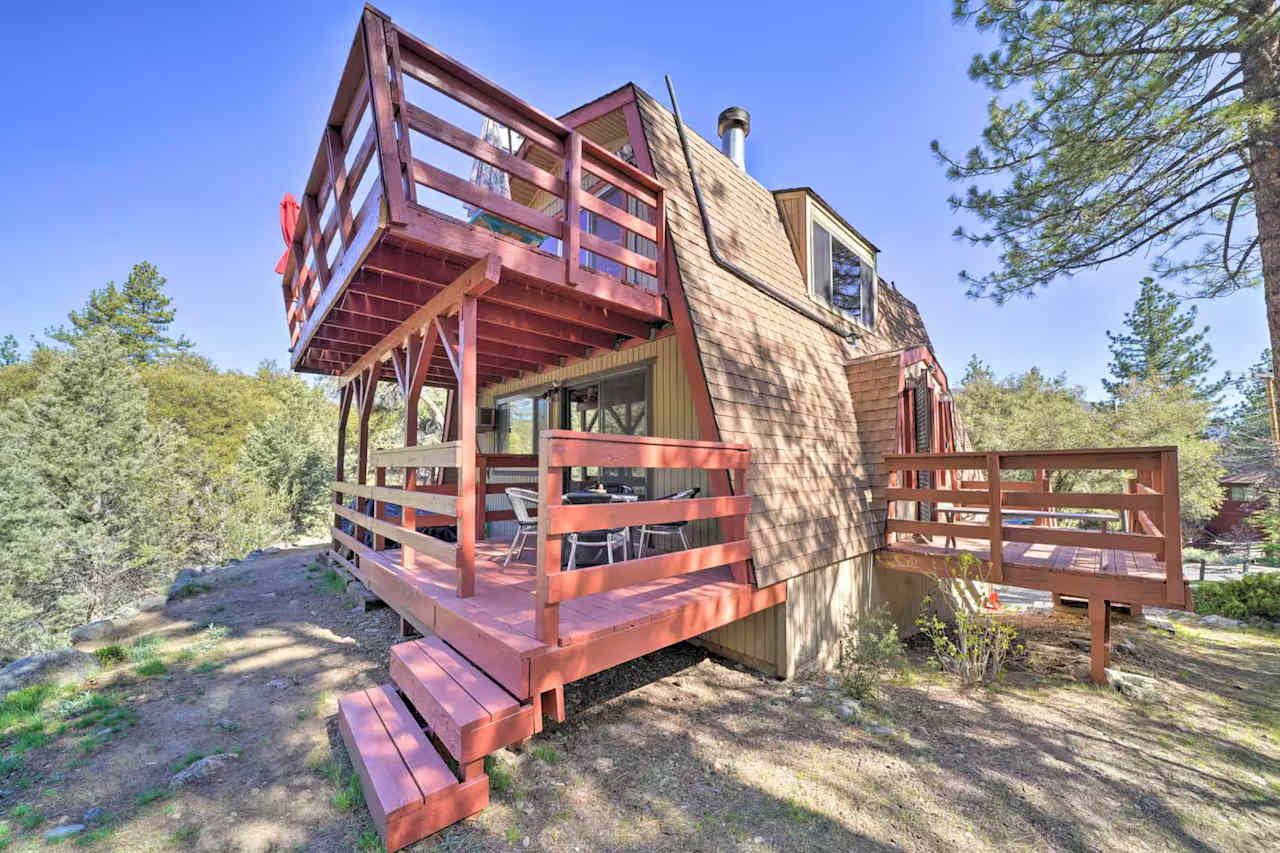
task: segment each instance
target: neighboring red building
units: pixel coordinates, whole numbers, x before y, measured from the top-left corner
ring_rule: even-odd
[[[1233,473],[1221,478],[1219,482],[1223,490],[1223,502],[1218,512],[1206,525],[1206,533],[1216,538],[1226,537],[1242,531],[1250,538],[1261,538],[1261,533],[1247,524],[1248,517],[1264,505],[1267,473],[1261,470],[1249,470]]]

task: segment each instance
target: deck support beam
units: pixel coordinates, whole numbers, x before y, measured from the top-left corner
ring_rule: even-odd
[[[1089,618],[1091,627],[1091,680],[1096,684],[1105,684],[1107,680],[1106,670],[1108,666],[1111,641],[1111,601],[1102,598],[1090,597],[1088,605]]]
[[[476,575],[475,556],[477,526],[484,521],[475,519],[477,503],[477,406],[478,402],[476,321],[477,317],[477,299],[469,295],[462,298],[458,326],[459,393],[458,402],[460,454],[459,467],[459,483],[456,514],[457,522],[457,595],[462,598],[474,596]]]
[[[401,392],[405,399],[405,420],[404,447],[417,447],[419,406],[423,386],[437,341],[434,327],[429,327],[423,335],[410,337],[403,350],[392,351]],[[416,510],[408,506],[401,506],[401,525],[409,530],[416,530]],[[406,467],[404,471],[403,487],[410,492],[417,489],[417,469]],[[416,555],[412,547],[405,543],[401,543],[402,566],[411,567],[415,564]]]
[[[345,467],[346,435],[354,388],[350,385],[339,389],[339,404],[335,472],[335,480],[339,482],[345,482]],[[335,513],[333,520],[333,527],[339,527],[341,523],[340,517]],[[333,548],[337,549],[337,543],[333,542]],[[335,494],[333,499],[338,500]]]

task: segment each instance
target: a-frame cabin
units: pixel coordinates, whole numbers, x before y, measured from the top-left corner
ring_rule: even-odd
[[[338,377],[341,398],[331,558],[402,615],[407,639],[391,649],[391,682],[340,699],[340,727],[387,848],[397,849],[485,807],[489,794],[483,756],[540,731],[544,715],[563,720],[565,684],[689,638],[781,678],[834,661],[842,619],[884,601],[909,626],[932,573],[946,573],[949,556],[1002,542],[1027,544],[1017,555],[991,547],[982,558],[998,580],[1037,583],[1025,561],[1040,558],[1045,573],[1093,580],[1061,591],[1133,602],[1186,600],[1181,577],[1148,577],[1166,553],[1163,519],[1176,510],[1176,473],[1165,450],[1085,459],[1161,472],[1100,503],[1003,487],[1001,468],[1057,468],[1083,459],[965,454],[946,383],[915,305],[876,274],[877,249],[809,188],[769,192],[741,167],[746,114],[729,110],[721,117],[735,162],[632,84],[554,119],[365,8],[324,129],[284,265],[282,285],[295,370]],[[1114,506],[1151,527],[1141,533],[1090,533],[1045,527],[1003,528],[1000,507]],[[379,382],[397,382],[406,407],[403,447],[371,449],[368,421]],[[1112,555],[1146,551],[1120,596],[1097,584],[1110,570],[1106,557],[1080,569],[1066,555],[1099,551]],[[443,434],[419,436],[417,407],[426,386],[449,389]],[[981,524],[936,520],[949,504],[983,516]],[[536,492],[524,524],[506,490]],[[348,425],[357,433],[354,471],[346,466]],[[958,468],[995,476],[974,489]]]

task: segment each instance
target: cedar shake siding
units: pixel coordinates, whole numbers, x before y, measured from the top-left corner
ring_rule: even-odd
[[[758,586],[772,585],[865,554],[884,544],[884,511],[875,494],[884,486],[878,460],[887,427],[880,398],[860,402],[851,391],[845,365],[876,353],[900,350],[930,342],[916,307],[890,286],[878,286],[877,325],[855,345],[847,345],[838,335],[782,305],[716,265],[710,256],[672,114],[637,88],[637,100],[656,176],[667,188],[667,215],[670,237],[697,340],[699,355],[721,441],[748,443],[752,449],[750,480],[753,508],[748,525]],[[725,256],[797,300],[809,300],[808,290],[773,195],[705,140],[689,130],[690,144],[720,248]],[[895,376],[886,381],[885,394],[897,393]]]

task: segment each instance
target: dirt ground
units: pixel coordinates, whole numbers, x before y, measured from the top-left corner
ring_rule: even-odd
[[[568,722],[545,729],[521,754],[505,751],[491,759],[492,806],[411,850],[1125,850],[1280,850],[1280,635],[1178,627],[1175,636],[1118,619],[1114,638],[1132,650],[1114,656],[1116,667],[1158,678],[1162,700],[1142,703],[1080,681],[1088,656],[1069,642],[1089,636],[1082,616],[1031,613],[1016,618],[1030,654],[998,689],[966,689],[929,666],[923,648],[912,646],[913,664],[853,721],[840,718],[843,696],[824,675],[782,684],[683,644],[573,685],[567,690]],[[387,682],[387,652],[399,625],[391,610],[363,612],[311,562],[316,551],[295,549],[217,572],[207,590],[168,606],[158,641],[125,642],[130,658],[44,701],[42,727],[0,737],[0,850],[45,849],[44,833],[95,808],[103,811],[85,832],[62,843],[91,850],[342,851],[375,848],[376,839],[336,727],[336,697],[351,689]],[[194,758],[219,752],[234,755],[208,778],[171,794],[165,787],[171,775]]]

